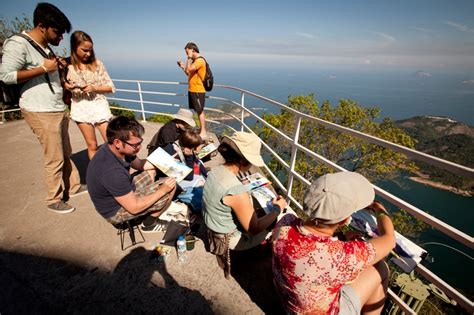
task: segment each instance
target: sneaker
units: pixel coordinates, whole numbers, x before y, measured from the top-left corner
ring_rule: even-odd
[[[141,231],[144,233],[153,233],[165,231],[168,223],[169,222],[157,219],[150,225],[144,225],[143,222],[140,226]]]
[[[76,192],[72,193],[69,194],[70,197],[74,197],[85,193],[88,191],[87,185],[81,184],[79,189]]]
[[[59,201],[59,202],[54,203],[47,206],[49,211],[50,210],[53,211],[57,213],[65,214],[73,212],[76,209],[63,201]]]

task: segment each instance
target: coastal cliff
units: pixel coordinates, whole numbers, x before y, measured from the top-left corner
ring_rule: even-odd
[[[413,138],[417,141],[416,149],[425,153],[469,167],[474,167],[474,127],[451,119],[446,117],[428,116],[417,116],[411,118],[397,121],[396,124],[403,129]],[[474,193],[474,180],[465,178],[455,175],[422,162],[416,162],[420,170],[409,179],[441,189],[449,190],[455,193],[471,197]]]

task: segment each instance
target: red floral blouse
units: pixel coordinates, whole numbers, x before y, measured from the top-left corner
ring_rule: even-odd
[[[292,214],[286,214],[278,223],[274,230],[273,257],[273,273],[274,283],[283,305],[290,312],[312,314],[337,314],[339,310],[339,291],[342,286],[355,280],[358,276],[375,258],[375,249],[372,244],[360,240],[344,242],[339,240],[335,237],[326,236],[319,236],[311,233],[302,227],[303,221]]]

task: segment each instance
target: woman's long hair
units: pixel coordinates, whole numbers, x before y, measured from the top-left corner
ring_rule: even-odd
[[[78,46],[82,43],[87,41],[93,44],[92,38],[86,33],[82,31],[76,31],[71,34],[70,40],[71,50],[71,63],[77,70],[80,63],[81,64],[76,53]],[[86,68],[91,71],[95,70],[97,64],[93,48],[88,61],[86,64]]]

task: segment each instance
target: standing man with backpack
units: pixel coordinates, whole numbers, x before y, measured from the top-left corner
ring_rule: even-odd
[[[76,209],[66,203],[67,196],[75,194],[82,190],[79,174],[74,164],[70,159],[72,150],[68,133],[69,116],[62,98],[63,94],[58,68],[60,64],[48,44],[58,47],[64,33],[71,31],[71,24],[67,17],[54,5],[47,3],[39,3],[36,7],[33,18],[34,28],[28,32],[13,36],[7,39],[4,44],[0,78],[5,84],[22,84],[19,104],[23,117],[37,137],[43,149],[44,167],[44,174],[48,191],[46,201],[48,209],[57,213],[70,213]]]
[[[187,57],[187,62],[185,63],[180,60],[177,62],[179,67],[181,68],[188,77],[188,98],[189,108],[195,110],[198,115],[200,126],[200,130],[199,135],[203,140],[207,139],[204,110],[205,100],[205,95],[206,91],[210,91],[212,89],[213,81],[212,74],[206,60],[199,54],[199,49],[195,43],[186,43],[185,50]]]

